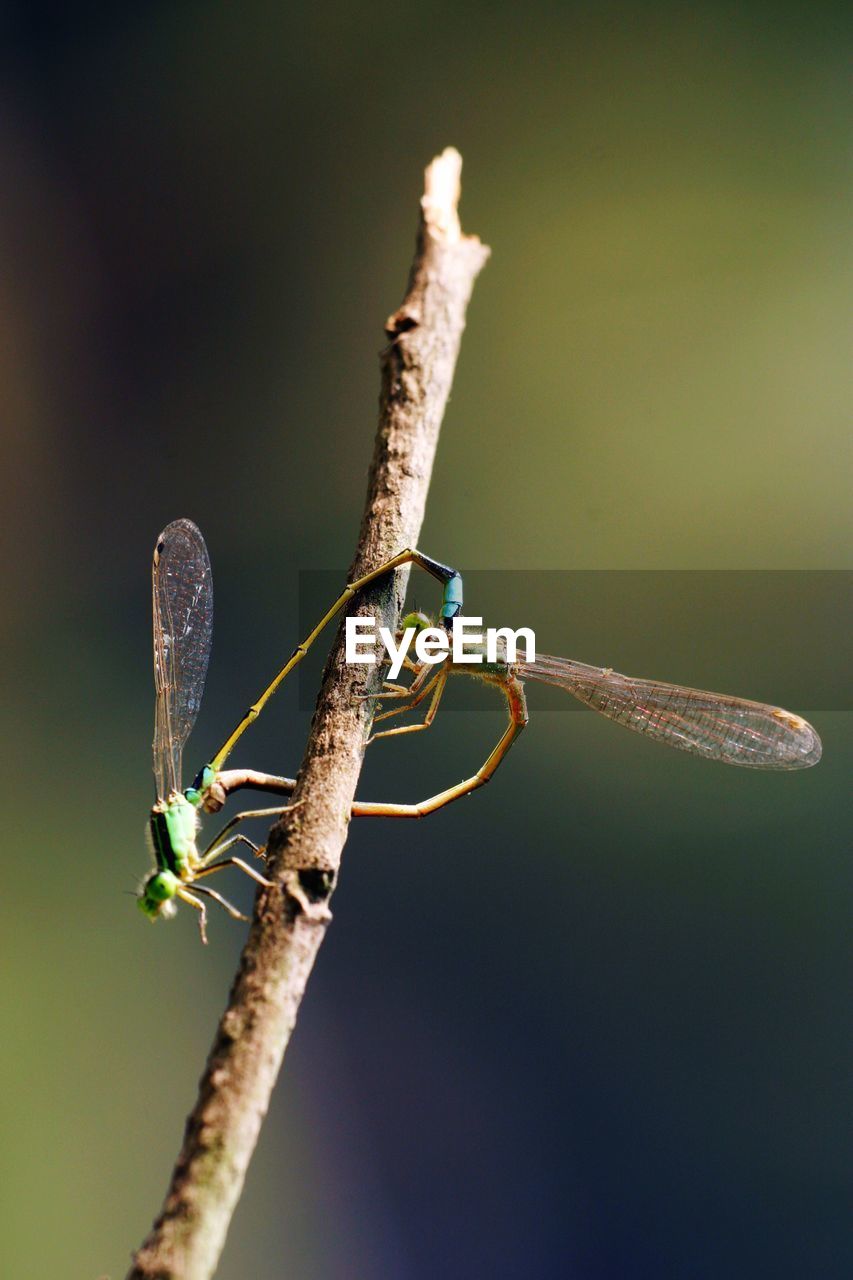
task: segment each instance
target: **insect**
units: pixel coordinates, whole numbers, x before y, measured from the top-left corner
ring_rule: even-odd
[[[190,520],[177,520],[159,536],[153,557],[152,587],[155,694],[155,726],[153,756],[156,798],[149,817],[148,836],[156,867],[145,880],[138,895],[138,906],[150,920],[174,915],[178,899],[197,909],[202,940],[206,942],[206,907],[202,897],[214,899],[235,919],[247,918],[211,887],[198,882],[225,867],[237,867],[259,884],[269,886],[270,882],[237,856],[223,856],[238,842],[257,850],[245,835],[229,835],[232,823],[201,853],[196,846],[199,824],[197,792],[180,789],[183,748],[198,715],[210,655],[213,611],[212,576],[206,545],[198,529]]]
[[[247,818],[275,816],[290,806],[248,811],[235,815],[202,853],[198,851],[199,810],[217,812],[230,794],[245,787],[290,796],[296,781],[247,769],[222,769],[237,742],[333,617],[363,588],[402,565],[416,564],[438,579],[445,589],[438,624],[449,629],[463,606],[462,578],[456,570],[408,548],[346,588],[243,717],[191,786],[181,791],[182,752],[200,707],[211,646],[213,602],[210,563],[202,535],[190,520],[170,523],[157,540],[152,571],[156,708],[153,751],[156,799],[148,822],[155,867],[140,890],[139,906],[151,920],[174,914],[177,898],[198,910],[202,938],[206,941],[206,908],[198,894],[215,899],[236,919],[247,918],[200,879],[226,867],[237,867],[264,887],[271,883],[240,858],[223,856],[239,842],[258,855],[264,852],[235,827]],[[533,680],[563,688],[600,714],[654,740],[709,760],[767,770],[792,770],[817,764],[822,750],[818,734],[802,717],[781,708],[743,699],[620,674],[569,659],[539,655],[532,661],[513,661],[499,654],[479,663],[457,663],[449,656],[437,664],[404,661],[413,678],[408,686],[386,682],[382,691],[365,697],[400,702],[374,718],[374,724],[411,711],[429,699],[423,721],[374,732],[369,741],[427,729],[434,721],[449,675],[464,675],[497,687],[507,704],[508,722],[500,739],[476,774],[416,804],[354,802],[353,816],[423,817],[487,783],[528,721],[523,682]],[[400,625],[416,634],[434,625],[425,614],[409,613]]]
[[[137,900],[141,910],[152,921],[173,916],[180,900],[198,911],[201,936],[206,943],[206,897],[215,900],[236,920],[248,918],[216,891],[200,881],[229,866],[238,868],[261,886],[270,887],[271,882],[239,857],[226,854],[240,843],[259,856],[263,851],[235,827],[246,819],[279,815],[290,806],[247,811],[235,816],[203,851],[198,851],[200,809],[217,812],[230,792],[247,787],[289,796],[296,782],[250,770],[221,771],[223,764],[242,735],[293,668],[300,662],[322,629],[359,590],[391,570],[408,563],[417,563],[444,583],[443,617],[450,619],[461,610],[461,577],[453,570],[413,550],[404,551],[379,568],[350,584],[257,700],[250,707],[209,764],[202,769],[191,787],[181,787],[183,750],[199,712],[212,643],[213,599],[211,566],[204,539],[194,522],[180,518],[166,527],[157,540],[152,563],[152,587],[155,712],[153,757],[156,797],[149,816],[148,836],[155,867],[141,885]],[[355,806],[353,814],[380,812],[381,806]]]
[[[476,775],[417,805],[362,805],[362,812],[421,817],[488,782],[528,720],[524,682],[531,680],[562,688],[603,716],[653,740],[706,759],[758,769],[783,771],[810,767],[819,761],[823,747],[815,729],[799,715],[767,704],[652,680],[628,677],[608,668],[600,668],[570,659],[537,654],[533,661],[487,660],[484,646],[473,643],[465,651],[485,658],[481,663],[457,663],[448,658],[436,666],[405,660],[414,677],[409,686],[388,687],[375,698],[400,699],[402,704],[375,717],[374,724],[414,709],[429,698],[423,721],[374,733],[370,740],[426,729],[433,723],[449,675],[463,675],[498,687],[507,704],[508,722],[502,737]],[[427,616],[415,612],[402,619],[401,632],[411,627],[416,632],[435,626]]]

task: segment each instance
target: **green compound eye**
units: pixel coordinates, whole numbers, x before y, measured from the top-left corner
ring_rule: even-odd
[[[404,616],[400,624],[400,629],[403,631],[413,627],[417,634],[433,625],[430,618],[422,612],[411,612]]]
[[[152,876],[147,883],[145,891],[147,896],[158,902],[165,901],[175,896],[178,885],[177,877],[171,871],[161,871]]]
[[[169,902],[175,897],[179,884],[179,880],[172,872],[165,870],[154,873],[146,882],[143,887],[138,900],[138,905],[141,910],[152,919],[156,917],[165,903]]]

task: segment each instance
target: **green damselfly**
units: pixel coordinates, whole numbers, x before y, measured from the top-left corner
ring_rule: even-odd
[[[197,849],[199,795],[194,789],[181,790],[182,752],[200,708],[211,648],[213,613],[212,575],[208,553],[200,531],[189,519],[171,523],[158,538],[152,564],[152,591],[155,692],[155,726],[153,756],[156,796],[149,820],[147,835],[156,866],[141,886],[137,903],[150,920],[174,915],[178,899],[197,909],[202,940],[206,941],[206,906],[199,894],[219,902],[234,918],[247,919],[241,912],[209,886],[198,884],[201,879],[226,867],[238,867],[259,884],[269,886],[270,882],[238,857],[223,857],[236,842],[256,847],[243,836],[229,835],[230,825],[202,852]]]
[[[198,851],[199,809],[216,812],[231,792],[246,787],[288,796],[294,789],[295,781],[249,770],[223,771],[222,767],[236,743],[292,669],[300,662],[323,628],[357,592],[391,570],[408,563],[416,563],[444,583],[443,617],[450,619],[461,609],[461,577],[452,569],[414,550],[407,550],[349,585],[239,722],[208,765],[201,770],[192,786],[182,790],[182,752],[200,709],[212,642],[213,598],[211,566],[204,539],[194,522],[181,518],[165,528],[156,542],[152,567],[152,591],[155,706],[153,757],[156,797],[149,816],[148,835],[155,866],[138,893],[138,907],[152,921],[174,915],[178,899],[197,909],[202,940],[206,941],[206,908],[202,896],[215,900],[236,919],[248,918],[201,880],[222,869],[235,866],[265,888],[272,883],[237,856],[223,856],[239,842],[258,854],[264,852],[243,834],[232,829],[246,819],[281,815],[289,806],[243,812],[235,816],[203,851]],[[369,813],[381,812],[381,806],[369,806]],[[354,804],[354,815],[368,810]]]
[[[168,526],[158,538],[153,565],[154,659],[156,700],[154,751],[156,798],[148,824],[155,865],[140,891],[139,906],[151,920],[174,913],[177,898],[198,909],[201,932],[205,938],[205,906],[199,893],[217,900],[234,918],[246,917],[199,879],[223,868],[235,865],[264,887],[271,883],[238,858],[222,856],[238,842],[260,855],[263,851],[234,827],[247,818],[280,815],[289,806],[249,811],[236,815],[201,854],[197,849],[199,809],[216,813],[230,794],[245,787],[289,796],[297,784],[290,778],[222,767],[240,738],[331,619],[362,589],[388,573],[409,563],[418,565],[440,581],[445,589],[438,624],[448,629],[463,607],[462,579],[457,571],[410,548],[349,584],[255,702],[189,788],[181,790],[181,754],[199,710],[211,647],[213,603],[210,564],[203,538],[193,522],[179,519]],[[766,770],[790,770],[813,766],[821,757],[821,742],[815,730],[802,717],[777,707],[735,697],[632,677],[572,660],[539,655],[533,661],[511,661],[499,657],[473,665],[445,659],[438,665],[405,661],[414,678],[408,686],[392,684],[369,699],[397,699],[401,704],[375,717],[375,723],[413,710],[429,699],[423,721],[376,732],[368,741],[427,729],[434,719],[450,674],[477,678],[498,688],[507,703],[508,721],[502,736],[477,773],[459,783],[416,804],[354,802],[353,816],[423,817],[487,783],[528,721],[523,682],[533,680],[563,688],[600,714],[654,740],[709,760]],[[404,618],[400,630],[421,631],[433,625],[427,616],[413,612]]]

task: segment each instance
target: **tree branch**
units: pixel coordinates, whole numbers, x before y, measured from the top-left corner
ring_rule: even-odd
[[[340,632],[326,668],[294,799],[299,805],[270,832],[268,873],[275,887],[261,892],[226,1009],[220,1021],[163,1208],[135,1258],[127,1280],[209,1280],[217,1264],[311,969],[331,919],[328,902],[335,884],[361,766],[371,711],[357,695],[366,691],[376,668],[346,666]],[[405,301],[386,324],[389,343],[383,354],[379,423],[358,547],[348,581],[369,571],[404,548],[417,546],[441,421],[451,384],[471,289],[489,253],[476,237],[463,236],[457,214],[461,157],[450,147],[426,169],[419,236]],[[359,608],[394,628],[405,588],[406,571],[398,571],[395,583],[380,583],[363,593]]]

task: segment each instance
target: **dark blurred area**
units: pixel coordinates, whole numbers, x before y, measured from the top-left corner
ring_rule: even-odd
[[[278,5],[5,5],[0,12],[0,487],[7,583],[2,614],[5,850],[0,1269],[5,1276],[120,1276],[159,1206],[244,931],[217,915],[205,950],[187,913],[151,931],[128,895],[149,866],[141,835],[151,796],[150,558],[158,530],[178,515],[198,522],[211,550],[216,596],[214,653],[204,708],[184,761],[187,782],[298,638],[301,572],[347,567],[354,549],[374,431],[383,320],[399,303],[410,264],[424,164],[448,143],[464,155],[462,221],[494,250],[474,294],[420,545],[469,574],[470,611],[536,629],[541,649],[632,672],[783,702],[791,690],[824,739],[824,761],[803,775],[760,776],[671,754],[584,712],[558,716],[543,702],[491,788],[421,824],[354,823],[325,943],[219,1269],[222,1280],[350,1280],[845,1277],[851,1275],[849,1098],[851,1082],[849,592],[849,413],[850,27],[848,6],[789,4]],[[417,800],[473,771],[501,731],[500,701],[451,691],[432,731],[370,748],[361,793],[372,799]],[[297,769],[309,718],[294,681],[255,725],[235,762],[283,773]],[[683,571],[699,597],[650,588],[664,571]],[[434,608],[432,584],[412,579],[419,605]],[[750,579],[776,583],[757,607]]]

